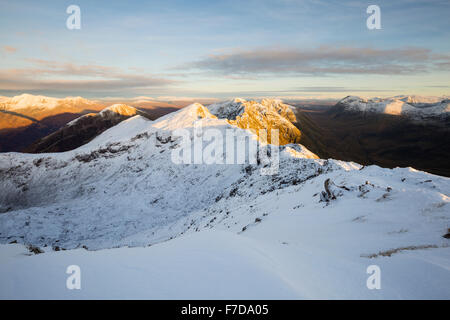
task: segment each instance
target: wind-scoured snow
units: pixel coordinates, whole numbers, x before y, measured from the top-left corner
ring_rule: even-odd
[[[450,298],[450,240],[445,237],[450,227],[450,179],[407,168],[387,169],[342,161],[319,159],[302,145],[290,144],[279,147],[279,171],[273,175],[261,175],[264,163],[224,164],[177,164],[172,161],[172,153],[180,149],[180,140],[173,130],[186,129],[195,140],[198,128],[212,128],[224,134],[231,130],[237,141],[259,138],[251,131],[238,127],[227,119],[221,119],[201,104],[194,104],[154,121],[138,116],[130,118],[107,130],[87,144],[75,150],[56,154],[0,154],[0,243],[0,298],[7,298],[255,298],[348,298],[389,299]],[[82,272],[82,290],[67,290],[65,269],[72,264],[80,265]],[[378,265],[382,273],[382,289],[370,291],[366,285],[368,265]],[[30,254],[22,245],[32,245],[46,252],[38,255]],[[205,141],[201,152],[209,146]]]

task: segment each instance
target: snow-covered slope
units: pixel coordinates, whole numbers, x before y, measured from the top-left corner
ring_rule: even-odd
[[[367,112],[380,113],[408,117],[417,120],[423,120],[437,118],[441,118],[445,119],[450,117],[450,99],[445,98],[410,96],[399,96],[391,98],[380,98],[366,99],[355,96],[348,96],[338,102],[337,106],[341,106],[348,111]]]
[[[219,119],[202,104],[194,104],[154,121],[136,115],[107,130],[89,143],[75,150],[58,154],[0,154],[0,242],[6,244],[12,242],[40,247],[45,253],[26,257],[22,246],[12,244],[0,246],[0,297],[5,298],[120,298],[450,298],[450,239],[444,238],[450,226],[450,179],[417,171],[411,168],[384,169],[376,166],[364,167],[354,163],[320,159],[300,145],[279,146],[279,171],[272,175],[260,174],[265,162],[237,164],[175,164],[171,155],[183,146],[174,130],[186,129],[193,140],[199,138],[198,128],[215,130],[222,133],[232,132],[236,141],[258,138],[249,130],[244,130],[226,119]],[[83,274],[83,290],[65,290],[65,268],[71,264],[80,264]],[[382,290],[370,290],[366,288],[367,266],[379,265],[382,273]],[[194,149],[193,158],[211,148],[207,142],[199,149]]]

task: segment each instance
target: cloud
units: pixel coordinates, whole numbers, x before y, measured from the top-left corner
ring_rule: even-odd
[[[5,45],[4,47],[3,45],[3,50],[8,53],[15,53],[18,49],[14,47]]]
[[[128,89],[132,91],[136,89],[156,88],[165,87],[176,83],[176,81],[162,77],[158,77],[150,75],[124,72],[117,68],[97,65],[79,65],[72,63],[63,63],[45,60],[31,59],[26,59],[34,66],[29,68],[13,69],[0,69],[0,90],[7,91],[19,90],[59,92],[62,91],[83,91],[92,92],[99,91],[103,92],[116,91],[119,89]]]
[[[174,96],[160,96],[156,98],[161,101],[180,102],[192,102],[207,103],[211,103],[219,101],[219,99],[218,98],[206,97],[192,97]]]
[[[289,90],[289,92],[382,92],[397,91],[399,90],[385,89],[360,88],[341,87],[335,86],[337,87],[331,86],[333,87],[302,87]]]
[[[353,47],[337,47],[323,46],[312,49],[272,48],[263,48],[247,50],[236,50],[229,53],[212,54],[202,59],[191,62],[179,68],[181,69],[209,71],[213,73],[245,75],[250,74],[322,75],[337,74],[370,74],[391,75],[414,74],[428,71],[439,65],[446,67],[449,62],[448,55],[434,55],[429,49],[421,48],[378,49]]]

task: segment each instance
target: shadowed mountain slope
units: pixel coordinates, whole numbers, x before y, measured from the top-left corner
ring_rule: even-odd
[[[300,142],[322,158],[330,158],[357,162],[365,165],[376,164],[383,167],[412,167],[432,173],[445,176],[450,176],[450,124],[450,118],[435,118],[429,121],[419,121],[408,117],[372,112],[347,111],[343,106],[338,105],[334,107],[317,108],[313,111],[300,105],[296,114],[299,121],[298,127],[303,133]]]
[[[56,152],[60,152],[72,150],[87,143],[104,131],[114,126],[120,122],[132,116],[140,115],[146,118],[150,119],[149,115],[133,107],[123,104],[116,104],[102,110],[100,113],[92,113],[86,114],[70,122],[55,132],[43,138],[36,141],[32,145],[25,149],[26,152],[33,153]]]

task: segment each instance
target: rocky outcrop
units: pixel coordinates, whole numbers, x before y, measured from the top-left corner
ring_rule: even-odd
[[[272,128],[279,131],[279,144],[282,145],[300,142],[301,132],[294,124],[297,120],[291,106],[284,104],[281,100],[273,99],[263,99],[260,101],[249,101],[237,98],[233,100],[208,106],[209,111],[220,119],[228,119],[229,123],[243,129],[248,129],[255,133],[261,139],[259,130],[263,129],[267,129],[267,137],[268,143],[276,143],[272,140],[271,133]]]

